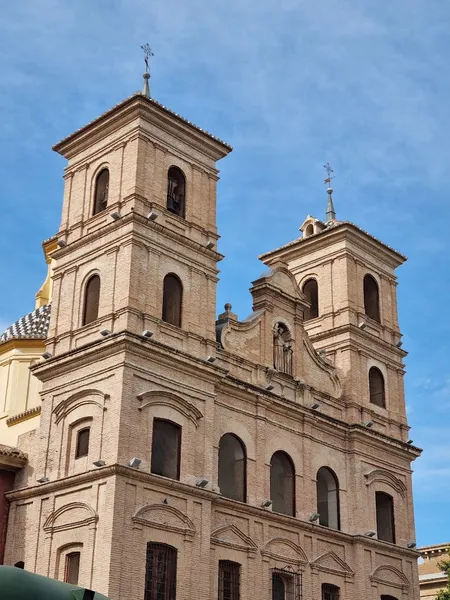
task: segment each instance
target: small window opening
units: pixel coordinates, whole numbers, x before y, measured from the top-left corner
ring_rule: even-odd
[[[370,318],[380,323],[379,293],[378,285],[376,281],[371,275],[367,274],[364,278],[363,286],[364,296],[364,306],[365,314]]]
[[[377,536],[379,540],[395,543],[395,533],[394,510],[394,504],[392,496],[383,492],[376,492],[376,508],[377,530]]]
[[[310,305],[305,311],[304,319],[308,320],[319,317],[318,291],[318,284],[316,279],[311,279],[307,280],[303,286],[303,292]]]
[[[151,469],[151,473],[178,480],[180,473],[180,457],[181,435],[181,427],[171,421],[160,419],[154,419],[153,426]]]
[[[314,228],[312,223],[311,223],[309,224],[308,224],[305,230],[304,236],[306,237],[310,236],[314,234]]]
[[[181,170],[176,167],[171,167],[168,172],[167,202],[167,209],[177,215],[184,218],[185,216],[185,189],[186,187],[185,178]]]
[[[339,484],[336,475],[328,467],[321,467],[317,474],[317,511],[320,516],[319,521],[320,525],[340,530],[339,492]]]
[[[272,511],[288,515],[295,516],[295,469],[291,458],[285,452],[279,451],[273,454],[270,467],[270,497],[272,501]]]
[[[75,458],[80,458],[88,455],[89,450],[90,428],[85,428],[78,431],[77,435],[77,439],[76,450]]]
[[[98,175],[96,179],[94,197],[94,207],[93,216],[103,211],[107,208],[108,199],[109,183],[109,173],[108,169],[102,169]]]
[[[66,555],[65,562],[65,569],[64,582],[72,584],[77,586],[79,578],[80,560],[80,552],[73,552]]]
[[[219,447],[219,464],[218,468],[219,476],[219,486],[221,494],[226,497],[243,502],[246,502],[246,452],[243,443],[233,434],[227,433],[220,438]]]
[[[145,594],[143,600],[176,600],[177,559],[177,551],[174,547],[164,544],[148,542],[147,546],[146,563]]]
[[[97,275],[93,275],[88,281],[85,288],[84,304],[82,325],[85,325],[97,320],[99,307],[100,283],[100,277]]]
[[[369,371],[369,388],[370,402],[380,407],[384,408],[386,407],[385,396],[385,389],[384,378],[380,370],[375,367],[371,367]]]
[[[322,585],[322,600],[339,600],[340,596],[340,588],[337,586],[331,584],[327,584],[325,583],[323,584]]]
[[[165,276],[163,286],[163,303],[162,320],[176,326],[181,328],[182,304],[182,299],[183,291],[180,279],[175,274],[169,274]]]
[[[14,564],[14,567],[22,569],[24,569],[24,561],[19,561]]]
[[[238,563],[226,560],[219,560],[219,567],[218,594],[218,600],[240,600],[240,564]]]

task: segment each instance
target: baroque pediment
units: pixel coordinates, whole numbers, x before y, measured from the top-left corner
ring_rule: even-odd
[[[240,530],[239,528],[232,524],[227,524],[213,531],[211,535],[211,543],[217,545],[229,547],[233,549],[241,550],[252,553],[256,553],[257,547],[254,541]]]
[[[374,469],[369,472],[365,473],[364,475],[367,480],[366,485],[370,485],[375,482],[385,483],[396,491],[404,498],[406,497],[407,491],[406,485],[398,478],[392,473],[386,470],[382,469]]]

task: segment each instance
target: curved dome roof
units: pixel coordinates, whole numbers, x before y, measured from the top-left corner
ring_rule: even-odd
[[[49,325],[51,310],[51,303],[40,307],[22,317],[5,330],[0,336],[0,345],[13,339],[45,339],[47,336]]]

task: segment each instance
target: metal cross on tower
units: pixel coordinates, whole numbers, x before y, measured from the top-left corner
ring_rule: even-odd
[[[142,94],[148,98],[150,98],[150,94],[149,81],[150,77],[149,66],[149,58],[154,55],[148,43],[145,44],[140,47],[144,52],[144,58],[146,69],[143,75],[144,80],[144,84]]]

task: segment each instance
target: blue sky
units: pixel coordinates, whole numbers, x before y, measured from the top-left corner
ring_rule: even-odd
[[[224,254],[218,296],[218,310],[228,300],[241,318],[250,313],[249,283],[262,272],[256,255],[298,237],[298,227],[308,213],[321,217],[326,205],[323,164],[330,160],[336,172],[334,199],[338,218],[352,221],[410,257],[399,270],[399,312],[407,356],[406,392],[412,439],[426,451],[414,465],[417,538],[419,544],[450,542],[449,506],[450,480],[450,424],[449,299],[450,208],[448,183],[450,124],[448,117],[450,89],[448,71],[450,8],[438,0],[382,2],[371,0],[229,0],[217,4],[206,1],[80,0],[71,3],[61,0],[8,2],[0,15],[0,55],[2,59],[0,83],[0,185],[2,221],[0,277],[4,291],[0,296],[0,330],[34,307],[34,295],[46,275],[40,243],[59,228],[64,160],[50,150],[52,145],[141,87],[142,59],[140,45],[148,40],[153,49],[151,88],[155,99],[235,146],[234,152],[221,163],[218,210],[220,250]]]

